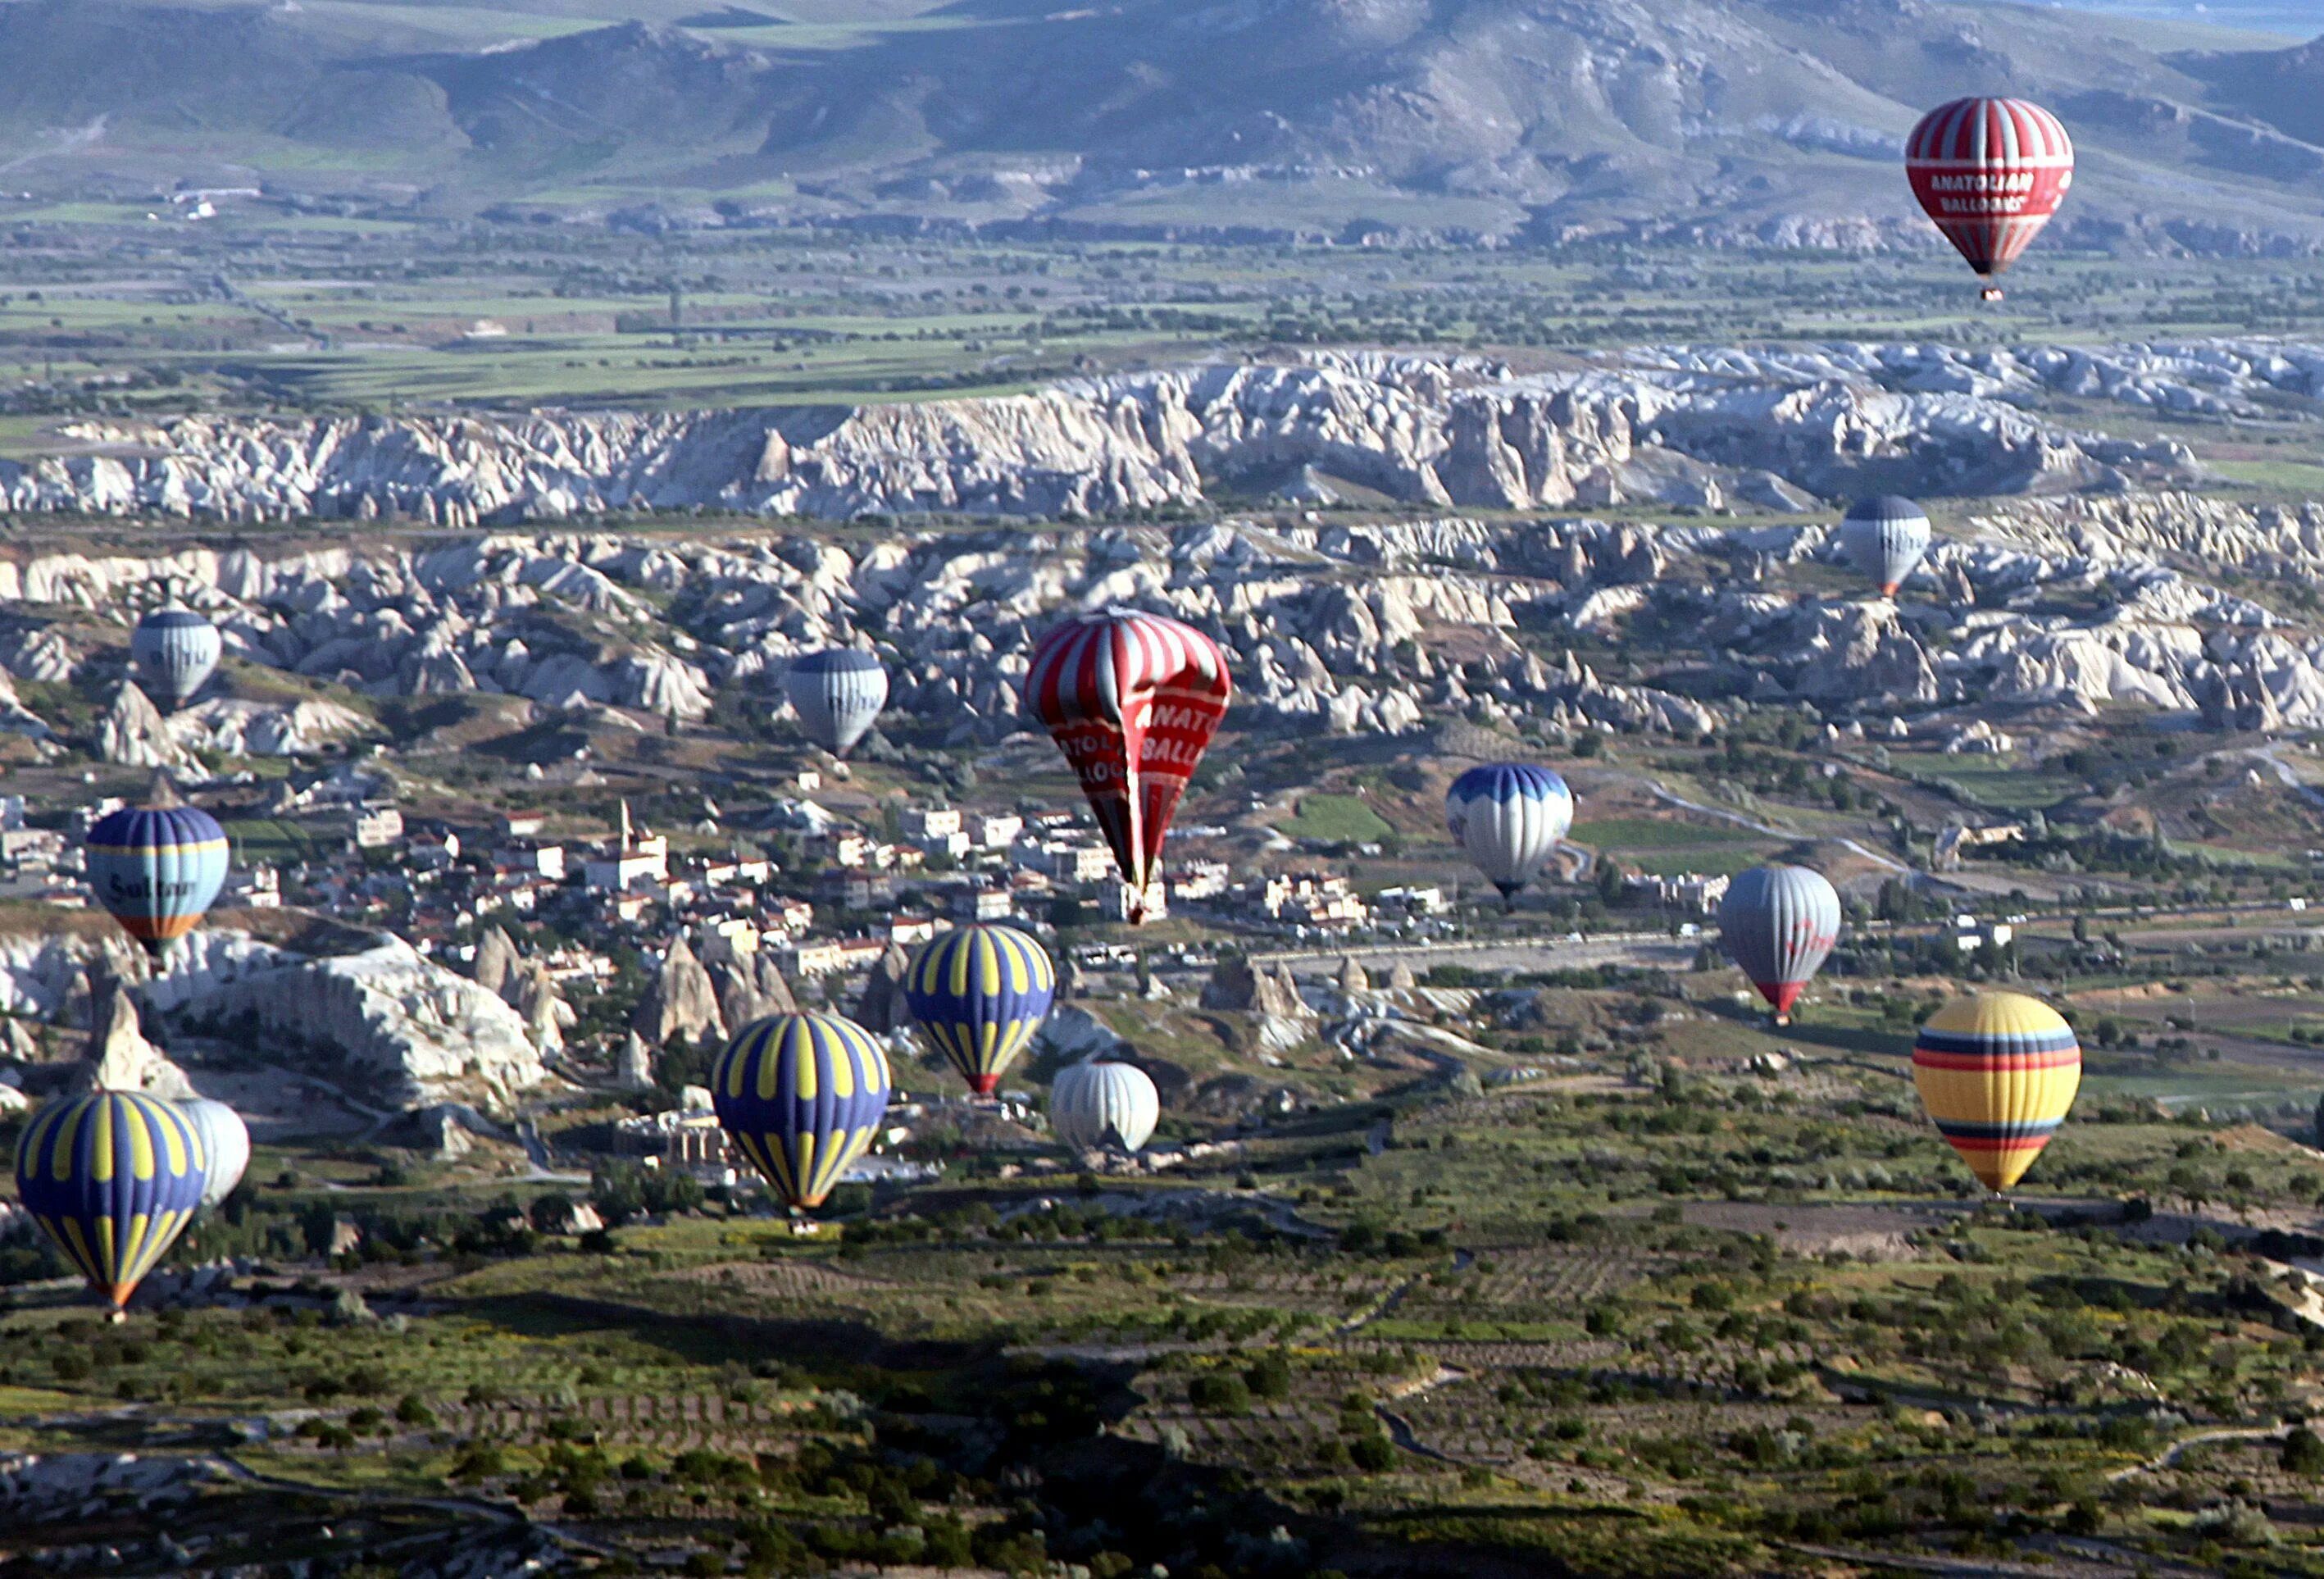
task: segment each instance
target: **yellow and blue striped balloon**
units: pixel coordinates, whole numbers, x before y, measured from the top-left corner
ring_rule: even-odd
[[[161,1258],[201,1204],[207,1165],[199,1136],[187,1117],[171,1103],[141,1093],[102,1091],[51,1103],[33,1117],[18,1142],[15,1178],[22,1203],[115,1314],[124,1307],[140,1281]]]
[[[220,891],[229,867],[228,838],[217,820],[196,807],[126,807],[104,817],[91,827],[84,843],[88,881],[99,901],[157,962],[164,959],[171,946],[197,928]]]
[[[2075,1033],[2060,1014],[2035,998],[2015,993],[1989,993],[1950,1002],[1923,1024],[1913,1057],[1915,1082],[1929,1116],[1981,1182],[1997,1194],[2016,1185],[2065,1118],[2078,1092],[2082,1058]]]
[[[927,1042],[962,1074],[977,1094],[991,1094],[1007,1067],[1030,1042],[1052,1006],[1056,987],[1056,968],[1043,946],[1029,935],[1006,925],[976,923],[938,937],[923,946],[903,979],[908,1005]]]
[[[846,1170],[869,1147],[885,1115],[892,1084],[887,1057],[872,1034],[850,1020],[834,1014],[793,1012],[749,1023],[731,1039],[711,1073],[712,1098],[721,1127],[784,1203],[794,1209],[818,1208]]]

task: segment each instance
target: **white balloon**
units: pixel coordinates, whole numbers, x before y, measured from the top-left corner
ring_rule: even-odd
[[[1069,1066],[1060,1071],[1053,1083],[1049,1105],[1052,1128],[1062,1141],[1078,1150],[1111,1147],[1132,1154],[1148,1140],[1159,1119],[1159,1097],[1153,1081],[1138,1067],[1123,1062],[1095,1060]]]
[[[241,1117],[226,1103],[211,1099],[196,1097],[180,1104],[200,1140],[206,1162],[205,1182],[200,1203],[202,1210],[213,1210],[241,1182],[252,1156],[249,1131]]]

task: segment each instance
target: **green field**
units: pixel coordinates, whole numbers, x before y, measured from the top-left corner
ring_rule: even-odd
[[[1293,817],[1277,825],[1277,830],[1293,838],[1309,838],[1334,842],[1374,842],[1391,836],[1395,830],[1358,795],[1313,794],[1298,798]]]

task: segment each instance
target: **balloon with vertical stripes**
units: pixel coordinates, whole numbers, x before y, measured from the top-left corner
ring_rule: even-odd
[[[1051,629],[1034,648],[1021,688],[1023,706],[1047,727],[1078,778],[1127,889],[1127,919],[1133,926],[1143,921],[1159,876],[1164,842],[1183,795],[1229,707],[1233,687],[1223,650],[1207,635],[1175,618],[1115,606],[1067,621]]]
[[[1989,1190],[2003,1193],[2016,1185],[2061,1125],[2077,1095],[2081,1070],[2080,1050],[2073,1030],[2054,1009],[2025,994],[1998,992],[1973,995],[1946,1003],[1922,1026],[1914,1051],[1914,1079],[1926,1110],[1941,1132]]]
[[[923,945],[904,979],[906,1001],[925,1040],[958,1070],[977,1094],[991,1094],[1010,1064],[1028,1046],[1053,1004],[1056,977],[1051,957],[1036,939],[1015,928],[993,923],[958,928]]]
[[[722,1129],[783,1203],[796,1211],[819,1208],[844,1174],[869,1148],[885,1116],[892,1084],[886,1056],[870,1031],[843,1016],[792,1011],[745,1025],[730,1041],[711,1072],[713,1103]]]
[[[2002,292],[1991,282],[2013,263],[2060,208],[2073,181],[2075,155],[2070,137],[2057,117],[2038,105],[2015,97],[1973,97],[1953,100],[1928,113],[1909,134],[1905,157],[1909,183],[1924,211],[1986,283],[1985,299],[1998,300]]]
[[[199,1133],[175,1103],[143,1093],[101,1090],[83,1096],[51,1102],[34,1115],[17,1144],[16,1183],[23,1206],[117,1316],[141,1280],[164,1255],[200,1205],[208,1171]]]
[[[217,668],[223,651],[222,635],[208,617],[180,605],[173,605],[145,614],[132,633],[131,657],[139,685],[163,711],[174,711],[189,701]]]

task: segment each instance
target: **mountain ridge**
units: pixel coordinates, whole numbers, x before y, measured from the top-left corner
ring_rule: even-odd
[[[790,222],[1321,231],[1364,225],[1501,239],[1600,234],[1868,246],[1926,243],[1893,157],[1921,106],[1963,91],[2021,92],[2052,104],[2077,134],[2082,175],[2059,235],[2079,243],[2264,254],[2324,247],[2324,41],[2287,49],[2164,50],[2172,32],[2032,8],[1895,0],[1226,0],[1188,10],[1152,0],[1069,11],[967,0],[835,48],[768,43],[785,31],[705,15],[715,33],[634,21],[493,49],[395,49],[396,36],[334,34],[295,11],[20,0],[0,7],[0,55],[67,64],[0,83],[0,143],[20,181],[62,190],[109,180],[209,181],[229,165],[288,189],[356,191],[419,184],[446,213],[516,202],[559,217],[600,218],[646,196],[669,223]],[[97,134],[68,149],[54,134],[86,125]]]

